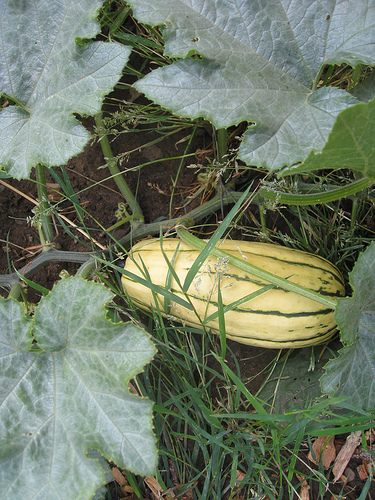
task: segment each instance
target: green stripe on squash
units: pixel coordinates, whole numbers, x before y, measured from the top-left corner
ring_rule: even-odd
[[[253,298],[225,312],[225,325],[227,338],[246,344],[271,348],[286,348],[303,347],[323,342],[332,336],[336,330],[333,311],[312,300],[291,292],[275,287],[270,288],[268,283],[228,264],[225,259],[211,256],[204,262],[195,277],[185,295],[174,278],[171,279],[166,259],[173,263],[173,268],[182,285],[191,266],[199,254],[198,250],[193,249],[177,238],[164,239],[144,240],[135,245],[125,263],[125,269],[138,276],[144,278],[143,265],[147,268],[152,283],[164,287],[168,284],[167,288],[174,294],[190,302],[194,310],[190,310],[172,301],[168,303],[168,315],[164,309],[164,298],[157,294],[158,306],[163,314],[186,325],[201,328],[204,320],[213,314],[214,318],[206,323],[206,327],[218,334],[219,330],[217,311],[219,275],[224,308],[246,296],[254,292],[266,290]],[[343,279],[338,269],[328,261],[319,256],[278,245],[228,240],[224,240],[219,243],[219,248],[260,268],[292,282],[331,298],[344,297],[345,291]],[[124,288],[136,305],[143,309],[150,310],[155,308],[154,295],[148,287],[124,276],[122,282]]]

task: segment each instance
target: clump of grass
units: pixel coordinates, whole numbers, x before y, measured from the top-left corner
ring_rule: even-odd
[[[330,471],[323,469],[322,465],[315,466],[306,458],[316,436],[334,435],[368,427],[372,415],[352,408],[340,400],[319,399],[311,401],[294,410],[283,413],[274,413],[270,404],[252,392],[241,374],[240,363],[231,349],[226,345],[226,359],[223,358],[222,345],[217,336],[167,321],[156,311],[140,316],[129,297],[123,296],[120,289],[115,291],[127,301],[121,308],[136,321],[142,321],[152,336],[158,350],[156,358],[134,382],[139,394],[155,401],[154,429],[158,440],[159,464],[156,478],[164,498],[219,499],[259,498],[260,499],[296,499],[305,481],[313,491],[318,492],[317,498],[329,498],[328,494],[337,494],[337,488],[329,477]],[[145,488],[142,478],[134,478],[141,493]],[[277,355],[268,370],[277,362]],[[248,362],[256,362],[249,357]]]
[[[329,471],[320,465],[316,467],[306,458],[316,436],[326,436],[369,428],[372,415],[350,406],[342,400],[312,398],[292,410],[280,412],[259,394],[253,392],[241,372],[241,364],[223,338],[211,335],[209,331],[188,328],[164,319],[157,309],[146,315],[140,314],[118,284],[113,291],[125,301],[121,310],[135,321],[141,321],[152,336],[158,350],[156,358],[135,381],[139,394],[155,400],[155,432],[158,439],[159,465],[156,477],[161,493],[167,498],[216,499],[260,498],[269,499],[295,499],[307,484],[322,500],[338,492],[340,486],[334,485]],[[281,353],[277,353],[265,372],[272,372],[280,358]],[[135,477],[140,493],[144,488],[142,480]],[[276,376],[275,387],[281,381],[282,373]],[[247,362],[256,362],[250,357]]]

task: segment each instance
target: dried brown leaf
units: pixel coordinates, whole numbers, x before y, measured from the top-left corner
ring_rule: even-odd
[[[364,481],[365,480],[369,477],[367,464],[363,463],[357,467],[357,472],[359,476],[360,479]]]
[[[118,484],[119,485],[122,492],[123,493],[127,495],[134,493],[134,491],[132,487],[131,487],[121,471],[117,468],[115,467],[111,469],[112,474],[115,480]]]
[[[120,487],[122,487],[128,484],[126,479],[119,469],[115,467],[111,469],[111,471],[115,481],[119,484]]]
[[[355,431],[350,434],[347,438],[345,443],[338,454],[336,458],[335,464],[332,471],[334,476],[334,482],[339,480],[343,474],[352,456],[355,451],[361,440],[361,431]]]
[[[308,459],[317,465],[321,461],[324,468],[328,468],[334,460],[336,456],[336,451],[334,441],[334,437],[330,436],[321,436],[316,439],[312,446],[315,456],[317,460],[314,459],[311,450],[308,455]]]
[[[144,480],[148,487],[151,491],[152,497],[156,500],[176,500],[176,498],[175,494],[171,491],[164,492],[160,485],[156,479],[152,477],[146,477]]]
[[[310,491],[309,493],[310,487],[305,479],[301,485],[300,492],[299,496],[300,500],[310,500]]]

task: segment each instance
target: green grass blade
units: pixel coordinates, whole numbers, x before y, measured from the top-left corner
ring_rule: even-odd
[[[373,475],[371,474],[370,474],[366,481],[366,482],[363,487],[363,489],[359,497],[358,496],[358,500],[366,500],[367,498],[367,494],[370,488],[372,479],[373,479]]]
[[[214,427],[221,428],[221,422],[213,415],[212,410],[205,405],[202,399],[195,389],[188,383],[188,393],[191,398],[195,403],[208,423]],[[201,392],[204,392],[205,388],[202,388]]]
[[[134,282],[145,286],[154,292],[168,298],[169,300],[173,301],[186,308],[192,310],[192,306],[186,301],[180,297],[167,290],[163,287],[152,283],[152,282],[142,278],[124,269],[118,268],[118,271]]]
[[[254,407],[257,412],[261,415],[268,415],[265,409],[258,398],[257,398],[250,393],[242,381],[225,363],[220,357],[213,353],[214,357],[219,361],[221,365],[223,370],[234,383],[243,394],[246,398]]]
[[[182,288],[179,278],[176,273],[174,268],[174,264],[179,251],[180,243],[178,244],[170,262],[163,248],[163,236],[161,233],[160,240],[160,246],[162,254],[168,267],[165,286],[166,290],[171,291],[172,279],[174,279],[179,287]],[[165,295],[164,300],[164,310],[166,314],[170,314],[170,301]]]
[[[219,335],[221,347],[221,355],[224,362],[226,355],[226,348],[227,344],[226,339],[226,333],[225,322],[224,309],[221,291],[221,282],[220,277],[219,275],[218,290],[218,311],[217,311],[219,323]]]
[[[49,294],[50,292],[50,290],[36,283],[22,275],[16,271],[20,279],[21,280],[27,284],[29,286],[38,292],[39,292],[45,296]]]
[[[251,293],[227,305],[223,307],[223,312],[224,314],[234,309],[240,305],[246,302],[275,287],[276,286],[271,284],[265,286],[261,289]],[[218,311],[205,318],[202,325],[205,325],[219,316],[219,309]]]
[[[183,286],[183,291],[186,292],[194,278],[198,272],[200,268],[203,263],[208,257],[213,249],[225,232],[241,206],[242,203],[246,198],[249,192],[251,186],[250,185],[235,204],[208,242],[205,247],[201,252],[188,272],[185,279]]]
[[[116,17],[116,18],[111,21],[110,26],[109,35],[112,36],[120,34],[122,33],[118,33],[118,32],[125,21],[129,16],[131,12],[131,10],[129,6],[123,5]]]
[[[124,44],[134,46],[143,46],[156,49],[161,49],[162,47],[161,45],[149,39],[142,36],[136,35],[129,33],[115,32],[114,36]]]

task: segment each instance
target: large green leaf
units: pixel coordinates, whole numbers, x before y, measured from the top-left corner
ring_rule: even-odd
[[[357,85],[355,86],[351,92],[351,94],[361,101],[367,102],[375,98],[375,69],[369,75],[369,76],[362,81]]]
[[[344,346],[338,357],[330,361],[326,366],[326,374],[320,379],[323,391],[333,396],[347,396],[353,405],[369,409],[375,409],[375,242],[372,242],[356,263],[354,268],[350,275],[350,283],[353,290],[352,298],[339,299],[335,314],[335,318],[338,324]]]
[[[304,163],[290,170],[291,173],[304,172],[327,168],[331,169],[335,168],[337,169],[346,168],[358,171],[370,178],[375,179],[375,151],[374,147],[375,127],[375,98],[371,101],[359,103],[341,112],[338,116],[327,142],[322,151],[318,152],[312,151]],[[369,86],[362,87],[364,99],[366,94],[365,90],[369,89]],[[372,77],[370,81],[375,81]]]
[[[353,96],[337,88],[316,88],[322,67],[327,64],[375,64],[375,11],[372,0],[289,1],[281,0],[258,2],[251,0],[171,0],[163,3],[158,0],[128,0],[138,20],[162,27],[166,44],[165,53],[172,57],[183,58],[166,67],[155,70],[136,83],[135,87],[151,99],[182,116],[207,118],[219,129],[246,120],[255,123],[245,135],[238,155],[248,164],[261,166],[273,170],[305,160],[311,149],[318,151],[322,149],[339,112],[356,102]],[[197,53],[200,57],[186,57]]]
[[[330,361],[326,367],[327,372],[322,378],[321,382],[323,391],[334,396],[342,396],[347,397],[351,404],[361,407],[367,410],[375,410],[375,347],[374,343],[375,335],[375,311],[363,313],[358,324],[358,336],[356,342],[342,349],[338,357]]]
[[[102,468],[97,460],[86,458],[87,449],[97,449],[108,459],[139,474],[153,474],[156,464],[156,450],[151,421],[152,403],[148,400],[130,394],[127,384],[153,357],[155,349],[147,334],[131,323],[113,323],[106,318],[104,305],[112,299],[112,294],[100,284],[89,283],[78,277],[60,281],[48,296],[41,299],[32,322],[23,316],[20,304],[12,300],[0,300],[0,363],[1,383],[0,420],[1,424],[0,443],[0,497],[6,499],[53,498],[78,499],[90,498],[104,479]],[[29,350],[34,337],[33,350]]]
[[[72,114],[91,115],[99,113],[104,95],[111,91],[121,75],[129,56],[130,49],[120,44],[100,42],[82,43],[82,39],[95,37],[99,30],[99,25],[95,18],[103,0],[58,1],[28,0],[0,0],[0,27],[1,31],[0,52],[0,92],[5,94],[19,104],[6,107],[0,112],[0,163],[14,178],[27,178],[32,167],[39,163],[49,166],[64,164],[73,156],[82,151],[90,136],[88,132]]]

